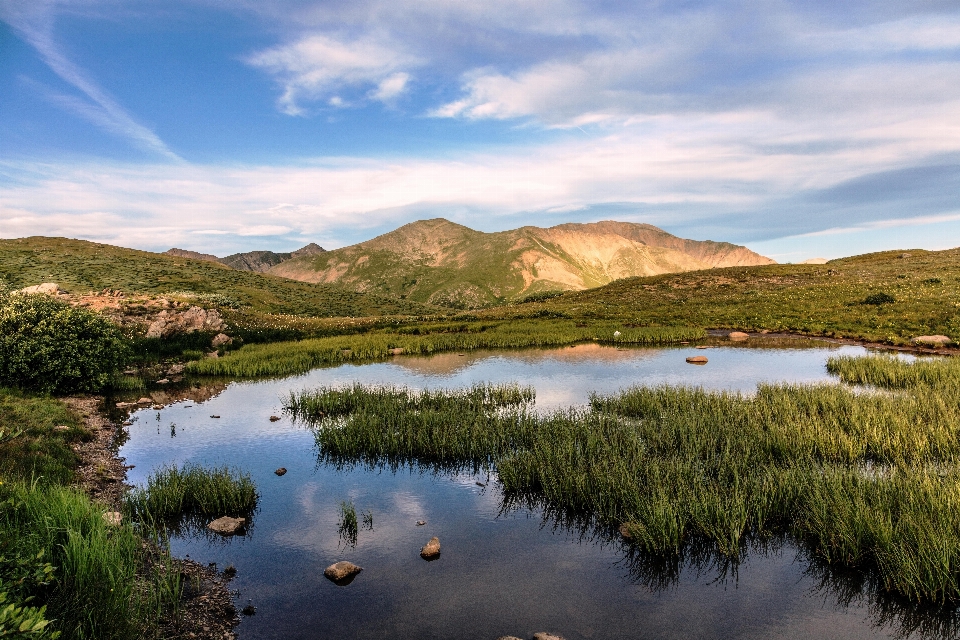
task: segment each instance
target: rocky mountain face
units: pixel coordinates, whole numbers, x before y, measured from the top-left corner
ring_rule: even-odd
[[[337,283],[361,292],[374,291],[410,300],[458,308],[472,308],[546,293],[593,288],[620,278],[724,267],[772,264],[772,260],[732,243],[681,239],[651,225],[608,221],[586,224],[564,224],[549,228],[529,227],[495,233],[482,233],[441,218],[415,222],[366,242],[332,251],[293,257],[269,268],[268,273],[306,282]]]
[[[203,260],[217,262],[238,270],[250,271],[263,273],[273,267],[293,258],[311,256],[323,253],[327,251],[315,243],[311,243],[291,253],[277,253],[270,251],[253,251],[234,254],[221,258],[211,254],[207,254],[175,248],[170,249],[164,253],[171,256]]]

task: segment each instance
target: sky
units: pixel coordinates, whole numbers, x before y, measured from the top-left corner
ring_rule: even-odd
[[[464,0],[0,0],[0,237],[66,236],[160,252],[173,246],[221,255],[256,249],[288,251],[314,241],[329,249],[360,242],[418,219],[441,217],[484,231],[614,219],[650,223],[682,237],[739,243],[782,262],[905,248],[945,249],[960,245],[960,2],[895,0],[706,2],[682,1]]]

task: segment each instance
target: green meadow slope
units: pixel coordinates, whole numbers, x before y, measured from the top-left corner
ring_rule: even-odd
[[[918,335],[944,334],[960,342],[960,248],[941,251],[912,250],[875,253],[834,260],[822,265],[793,264],[727,268],[620,280],[599,288],[567,294],[536,303],[514,305],[483,311],[482,316],[538,315],[577,318],[618,318],[638,324],[675,325],[798,332],[807,334],[845,337],[901,344]]]
[[[306,283],[248,271],[237,270],[215,262],[165,255],[72,239],[41,237],[0,240],[0,281],[13,288],[20,288],[45,282],[55,282],[66,291],[79,294],[106,289],[120,290],[128,293],[161,294],[186,291],[201,294],[218,294],[227,300],[260,313],[304,315],[319,317],[354,317],[384,315],[417,315],[434,311],[412,301],[352,291],[336,285]]]
[[[337,250],[292,259],[270,268],[269,273],[307,282],[337,283],[358,291],[375,292],[429,304],[464,309],[499,304],[542,293],[588,289],[628,276],[649,275],[737,265],[768,264],[772,261],[741,246],[719,242],[687,240],[673,236],[653,226],[610,221],[588,224],[564,224],[549,228],[529,227],[495,233],[482,233],[440,218],[411,223],[374,239]]]

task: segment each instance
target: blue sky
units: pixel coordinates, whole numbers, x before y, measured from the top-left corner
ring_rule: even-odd
[[[313,240],[330,249],[363,240],[415,219],[442,216],[484,231],[605,219],[649,222],[681,236],[741,243],[783,262],[895,248],[946,248],[960,245],[960,4],[954,2],[642,2],[375,0],[296,2],[289,0],[140,0],[0,0],[0,237],[59,234],[157,251],[176,246],[221,254],[259,248],[290,250]]]

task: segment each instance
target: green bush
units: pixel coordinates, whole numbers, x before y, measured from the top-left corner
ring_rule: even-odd
[[[51,393],[96,392],[110,385],[114,373],[126,362],[128,350],[118,328],[101,315],[83,308],[76,308],[48,296],[39,294],[26,295],[15,293],[0,296],[0,384]]]

